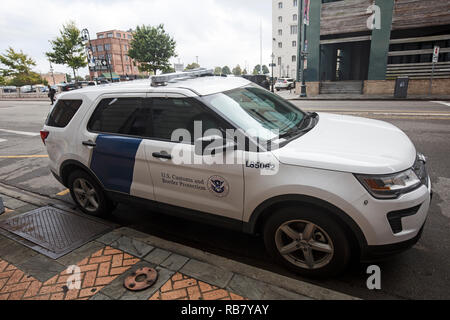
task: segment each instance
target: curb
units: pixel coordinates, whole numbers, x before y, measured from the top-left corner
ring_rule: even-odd
[[[335,291],[306,282],[284,276],[239,262],[180,244],[140,232],[130,228],[124,227],[112,231],[129,237],[133,237],[150,245],[159,248],[196,260],[200,261],[238,275],[241,275],[266,284],[281,288],[291,292],[318,300],[361,300],[355,297]],[[0,183],[0,193],[27,203],[39,206],[53,206],[64,210],[73,211],[69,203],[59,200],[25,191]]]

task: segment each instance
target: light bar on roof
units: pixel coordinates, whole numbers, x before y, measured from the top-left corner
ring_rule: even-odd
[[[211,69],[202,68],[198,68],[196,69],[195,69],[183,72],[166,74],[159,75],[150,77],[152,84],[150,85],[154,86],[158,86],[165,85],[169,82],[174,82],[178,80],[179,81],[201,76],[208,75],[213,75],[213,70]]]

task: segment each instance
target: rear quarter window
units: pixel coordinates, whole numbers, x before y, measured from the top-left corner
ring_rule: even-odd
[[[82,103],[82,100],[59,100],[48,117],[46,123],[47,126],[62,128],[66,127],[72,119],[78,110]]]

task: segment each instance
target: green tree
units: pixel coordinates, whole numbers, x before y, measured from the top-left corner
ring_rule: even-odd
[[[221,75],[222,73],[222,68],[220,67],[216,67],[214,71],[214,74],[217,75]]]
[[[164,74],[171,73],[175,73],[176,71],[174,67],[168,67],[170,68],[166,68],[165,71],[164,69],[162,73]]]
[[[72,80],[72,76],[70,74],[66,74],[66,79],[69,84]]]
[[[32,71],[32,67],[36,65],[35,61],[30,57],[26,54],[21,51],[17,53],[13,48],[9,47],[4,54],[0,55],[0,74],[5,84],[16,86],[30,85],[42,83],[40,75]]]
[[[253,75],[261,74],[260,73],[261,67],[259,64],[255,66],[253,71]],[[262,68],[263,74],[269,74],[270,72],[267,66],[265,65],[264,64]]]
[[[242,70],[240,66],[238,65],[234,68],[233,68],[232,72],[235,76],[239,76],[242,75]]]
[[[222,69],[222,74],[226,75],[230,75],[231,73],[231,71],[229,67],[228,66],[224,66]]]
[[[192,63],[186,66],[185,70],[190,70],[200,68],[200,65],[195,62]]]
[[[159,70],[164,71],[172,67],[169,61],[169,59],[176,56],[175,50],[176,44],[175,40],[164,30],[164,25],[161,24],[155,27],[142,25],[141,27],[137,26],[136,30],[133,34],[133,38],[130,44],[130,49],[128,52],[128,56],[140,63],[138,67],[141,72],[144,71],[156,73]]]
[[[50,41],[52,51],[45,53],[51,62],[58,64],[69,66],[73,71],[74,78],[76,78],[76,71],[81,68],[87,66],[87,58],[85,54],[85,46],[84,46],[80,31],[76,26],[74,22],[70,22],[66,25],[63,25],[63,27],[60,31],[60,36],[55,39]]]
[[[248,73],[247,69],[245,69],[242,71],[242,75],[247,75]]]

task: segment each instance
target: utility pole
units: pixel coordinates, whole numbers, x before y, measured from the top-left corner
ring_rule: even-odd
[[[50,61],[50,70],[52,77],[53,81],[53,85],[57,84],[55,83],[54,70],[52,66],[52,64]]]
[[[262,36],[262,22],[260,19],[260,72],[261,76],[263,74],[262,65],[262,41],[263,43]]]
[[[299,49],[297,59],[298,73],[297,77],[301,82],[301,92],[300,97],[307,97],[304,70],[305,61],[307,54],[305,51],[306,37],[306,24],[304,12],[306,8],[305,0],[300,0],[299,9],[299,18],[300,30],[298,30],[298,43],[297,45]],[[299,42],[301,45],[299,46]]]

